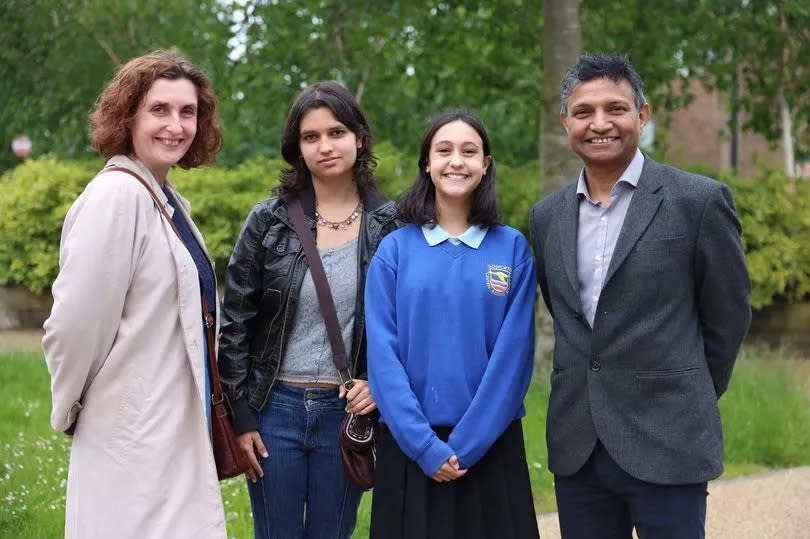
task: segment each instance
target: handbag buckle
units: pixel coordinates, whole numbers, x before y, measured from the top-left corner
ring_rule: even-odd
[[[341,383],[340,385],[344,388],[346,392],[350,391],[354,386],[354,381],[351,377],[344,379],[342,371],[338,371],[339,378]]]

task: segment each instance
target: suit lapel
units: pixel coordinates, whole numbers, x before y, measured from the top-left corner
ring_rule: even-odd
[[[614,250],[603,287],[604,288],[631,251],[642,234],[652,220],[658,209],[663,198],[658,192],[662,185],[657,164],[645,156],[645,163],[637,187],[636,187]]]
[[[557,223],[560,242],[562,260],[567,277],[577,298],[579,298],[579,289],[577,269],[577,238],[578,224],[579,202],[576,192],[576,183],[568,189],[564,198],[566,204],[562,207]]]

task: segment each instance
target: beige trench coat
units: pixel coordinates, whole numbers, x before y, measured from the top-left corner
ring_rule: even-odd
[[[155,206],[146,189],[134,178],[122,172],[107,172],[95,177],[67,212],[60,247],[60,272],[52,287],[54,306],[44,328],[43,349],[52,381],[52,427],[63,432],[75,422],[67,486],[65,537],[70,538],[226,538],[224,512],[205,416],[205,363],[198,274],[191,256]],[[172,208],[148,169],[135,159],[117,155],[107,163],[130,168],[149,181],[171,215]],[[188,223],[202,246],[203,240],[188,215],[189,203],[177,196]]]

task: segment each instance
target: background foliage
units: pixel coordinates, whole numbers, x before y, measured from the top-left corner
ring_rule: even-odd
[[[720,175],[720,179],[730,185],[733,190],[738,215],[743,225],[743,240],[747,255],[747,265],[754,286],[751,297],[751,305],[756,309],[769,305],[778,297],[789,301],[800,300],[810,292],[810,182],[802,179],[788,178],[782,173],[770,168],[762,168],[754,180],[745,180],[729,174]]]
[[[0,284],[20,284],[38,293],[46,290],[57,274],[59,238],[64,215],[72,202],[101,166],[101,161],[80,162],[41,158],[28,161],[0,177]],[[797,300],[810,293],[810,182],[786,177],[774,169],[762,168],[755,179],[744,179],[728,174],[718,177],[732,187],[742,226],[748,266],[754,287],[750,303],[756,308],[767,306],[778,298]],[[170,173],[170,180],[191,203],[194,220],[201,230],[221,278],[242,223],[253,205],[269,195],[283,166],[281,160],[257,157],[232,168],[208,168],[186,171],[178,169]],[[498,188],[504,222],[528,234],[528,212],[536,199],[533,179],[538,175],[537,162],[518,167],[497,164]],[[396,197],[409,185],[416,174],[416,159],[388,144],[380,144],[375,152],[380,160],[377,176],[383,191],[390,197]]]
[[[501,162],[517,166],[537,159],[543,59],[541,2],[529,0],[386,0],[177,0],[169,3],[153,0],[3,0],[0,7],[0,93],[7,97],[0,102],[0,170],[19,162],[7,149],[12,137],[25,132],[33,138],[34,154],[73,158],[93,155],[86,141],[86,117],[102,87],[120,63],[156,48],[177,46],[209,73],[220,97],[227,141],[220,160],[232,167],[254,156],[277,157],[281,126],[290,102],[303,85],[324,79],[337,79],[354,92],[369,114],[377,139],[390,141],[395,147],[414,153],[425,120],[443,107],[468,107],[478,112],[493,129],[494,152]],[[781,91],[791,112],[798,150],[810,152],[807,129],[810,113],[810,8],[805,0],[662,0],[653,7],[644,0],[562,0],[578,3],[584,48],[588,52],[627,52],[645,80],[649,99],[658,113],[678,106],[691,97],[673,82],[694,77],[725,91],[740,83],[745,87],[740,106],[749,112],[747,127],[776,141],[780,133],[780,110],[774,98]]]
[[[395,197],[413,178],[413,159],[425,120],[445,106],[465,106],[480,114],[489,126],[501,182],[500,194],[507,222],[525,231],[527,212],[539,188],[538,148],[540,103],[544,81],[542,35],[555,30],[544,27],[541,2],[526,0],[383,0],[177,0],[171,3],[144,0],[6,0],[0,4],[0,93],[7,97],[0,101],[0,171],[7,171],[0,186],[0,283],[22,284],[34,290],[45,290],[55,275],[60,222],[69,203],[101,165],[87,144],[87,113],[118,64],[157,47],[177,46],[209,73],[220,98],[226,139],[218,168],[174,173],[172,179],[190,199],[221,274],[236,234],[252,204],[266,196],[277,177],[280,131],[290,102],[303,85],[322,79],[339,79],[361,100],[374,128],[380,162],[379,177],[387,194]],[[691,98],[680,82],[695,78],[724,92],[743,87],[737,106],[746,112],[747,127],[775,141],[790,128],[799,151],[810,152],[810,4],[803,0],[663,0],[652,7],[643,0],[559,0],[553,4],[577,4],[584,48],[588,52],[627,52],[645,80],[647,97],[659,113],[681,106]],[[773,171],[762,171],[753,179],[722,177],[735,188],[754,285],[753,306],[766,306],[776,298],[799,299],[808,293],[808,186]],[[12,137],[25,132],[33,138],[33,160],[23,164],[7,150]]]

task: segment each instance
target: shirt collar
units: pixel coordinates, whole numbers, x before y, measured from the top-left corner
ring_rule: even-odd
[[[451,243],[456,244],[460,242],[474,249],[478,249],[486,235],[488,229],[477,225],[472,225],[463,233],[457,237],[452,236],[438,224],[430,225],[422,225],[422,232],[429,246],[433,247],[447,240],[451,240]]]
[[[615,189],[619,184],[623,183],[634,188],[637,187],[644,164],[644,157],[641,151],[637,148],[634,157],[630,163],[626,168],[616,183]],[[577,194],[586,197],[590,199],[584,174],[584,169],[582,169],[579,175],[577,183]]]

